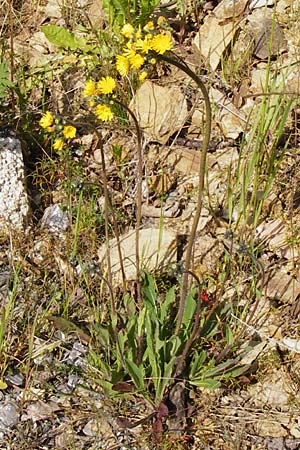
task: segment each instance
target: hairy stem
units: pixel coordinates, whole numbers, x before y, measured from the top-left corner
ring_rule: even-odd
[[[197,230],[202,208],[203,198],[203,193],[205,174],[206,159],[211,133],[211,119],[212,115],[211,110],[211,106],[208,92],[204,84],[198,76],[185,64],[175,59],[162,55],[156,55],[157,58],[162,60],[177,67],[183,71],[193,79],[200,89],[204,99],[205,107],[206,120],[204,133],[203,146],[199,165],[198,178],[198,190],[197,205],[187,246],[182,283],[182,287],[177,318],[175,331],[175,335],[178,335],[181,327],[187,294],[188,288],[188,276],[191,265],[192,253]]]

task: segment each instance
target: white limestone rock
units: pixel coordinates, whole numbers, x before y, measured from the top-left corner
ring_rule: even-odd
[[[13,132],[6,130],[0,130],[0,229],[5,232],[10,231],[22,231],[26,225],[29,212],[29,207],[28,198],[25,185],[25,174],[23,156],[20,141]]]

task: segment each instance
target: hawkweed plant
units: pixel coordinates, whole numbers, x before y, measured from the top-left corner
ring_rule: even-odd
[[[188,289],[188,274],[191,266],[192,252],[197,228],[201,213],[202,206],[206,159],[211,131],[211,107],[208,92],[201,79],[184,63],[174,56],[169,56],[165,54],[172,50],[172,38],[169,32],[163,29],[163,20],[156,27],[151,20],[142,28],[135,29],[132,24],[126,23],[120,31],[125,40],[122,52],[115,57],[115,68],[121,79],[132,75],[141,83],[147,78],[149,66],[155,64],[158,59],[177,67],[189,75],[201,90],[205,103],[206,121],[203,144],[200,161],[198,175],[199,176],[197,205],[188,242],[185,259],[181,293],[175,331],[175,335],[178,335],[182,322],[183,313]],[[136,211],[136,266],[138,283],[140,276],[139,240],[139,232],[141,220],[142,186],[142,165],[141,134],[138,123],[133,112],[117,98],[120,90],[117,79],[111,76],[105,76],[97,80],[89,79],[86,83],[83,94],[89,100],[89,107],[100,122],[109,122],[113,120],[116,114],[117,106],[123,106],[133,119],[137,130],[138,144],[138,152],[137,159],[138,163],[137,178]],[[65,144],[65,139],[72,139],[76,133],[76,129],[69,125],[56,124],[62,135],[56,138],[53,147],[57,150],[61,150]],[[47,110],[39,124],[50,133],[55,131],[56,122],[51,113]],[[140,302],[140,291],[138,297]]]

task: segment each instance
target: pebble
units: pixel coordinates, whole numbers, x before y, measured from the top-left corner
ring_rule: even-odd
[[[19,421],[19,410],[18,406],[15,402],[9,401],[0,404],[0,431],[4,431],[8,428],[11,428],[17,425]]]

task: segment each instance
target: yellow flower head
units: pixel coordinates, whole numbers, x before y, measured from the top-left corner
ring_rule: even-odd
[[[73,126],[71,126],[69,125],[64,127],[63,132],[64,137],[68,139],[72,139],[75,138],[77,129]]]
[[[39,122],[39,123],[42,128],[46,128],[51,127],[54,121],[54,118],[51,112],[47,111],[42,115],[42,117]]]
[[[122,34],[127,38],[128,38],[128,39],[132,37],[134,33],[134,27],[130,24],[129,23],[125,24],[122,28],[121,33]]]
[[[136,42],[136,49],[143,53],[147,54],[150,49],[151,51],[151,40],[149,39],[149,35],[148,35],[143,39],[138,39]],[[151,37],[152,39],[152,36]]]
[[[114,79],[112,77],[108,76],[107,77],[103,77],[97,84],[97,86],[99,93],[104,94],[111,94],[115,88],[116,87],[116,83]]]
[[[136,46],[130,42],[129,41],[124,49],[123,47],[123,56],[127,57],[128,58],[132,58],[136,53]]]
[[[125,56],[121,55],[117,55],[116,60],[116,68],[117,70],[121,76],[125,76],[128,74],[129,70],[129,62],[127,58]]]
[[[167,21],[165,17],[163,16],[159,16],[157,20],[157,25],[160,27],[166,26],[165,25]]]
[[[64,141],[62,139],[58,138],[59,139],[56,139],[53,145],[53,148],[56,150],[60,151],[62,150],[64,145]]]
[[[95,84],[93,80],[88,80],[85,86],[84,93],[82,94],[86,97],[92,96],[97,94],[97,90]]]
[[[140,69],[144,63],[145,61],[145,59],[139,54],[137,54],[130,58],[129,59],[130,63],[132,68],[136,69]]]
[[[149,21],[144,27],[143,30],[147,32],[155,30],[154,29],[154,25],[153,21]]]
[[[142,35],[142,32],[140,28],[135,34],[135,40],[140,39]]]
[[[155,36],[154,36],[151,42],[151,46],[154,51],[163,55],[166,51],[171,50],[172,46],[171,36],[162,33]]]
[[[146,71],[142,71],[139,76],[139,81],[143,82],[147,77],[147,75],[148,75]]]
[[[98,104],[100,105],[97,105],[95,113],[98,118],[103,121],[111,121],[113,117],[113,113],[110,107],[106,105]]]

